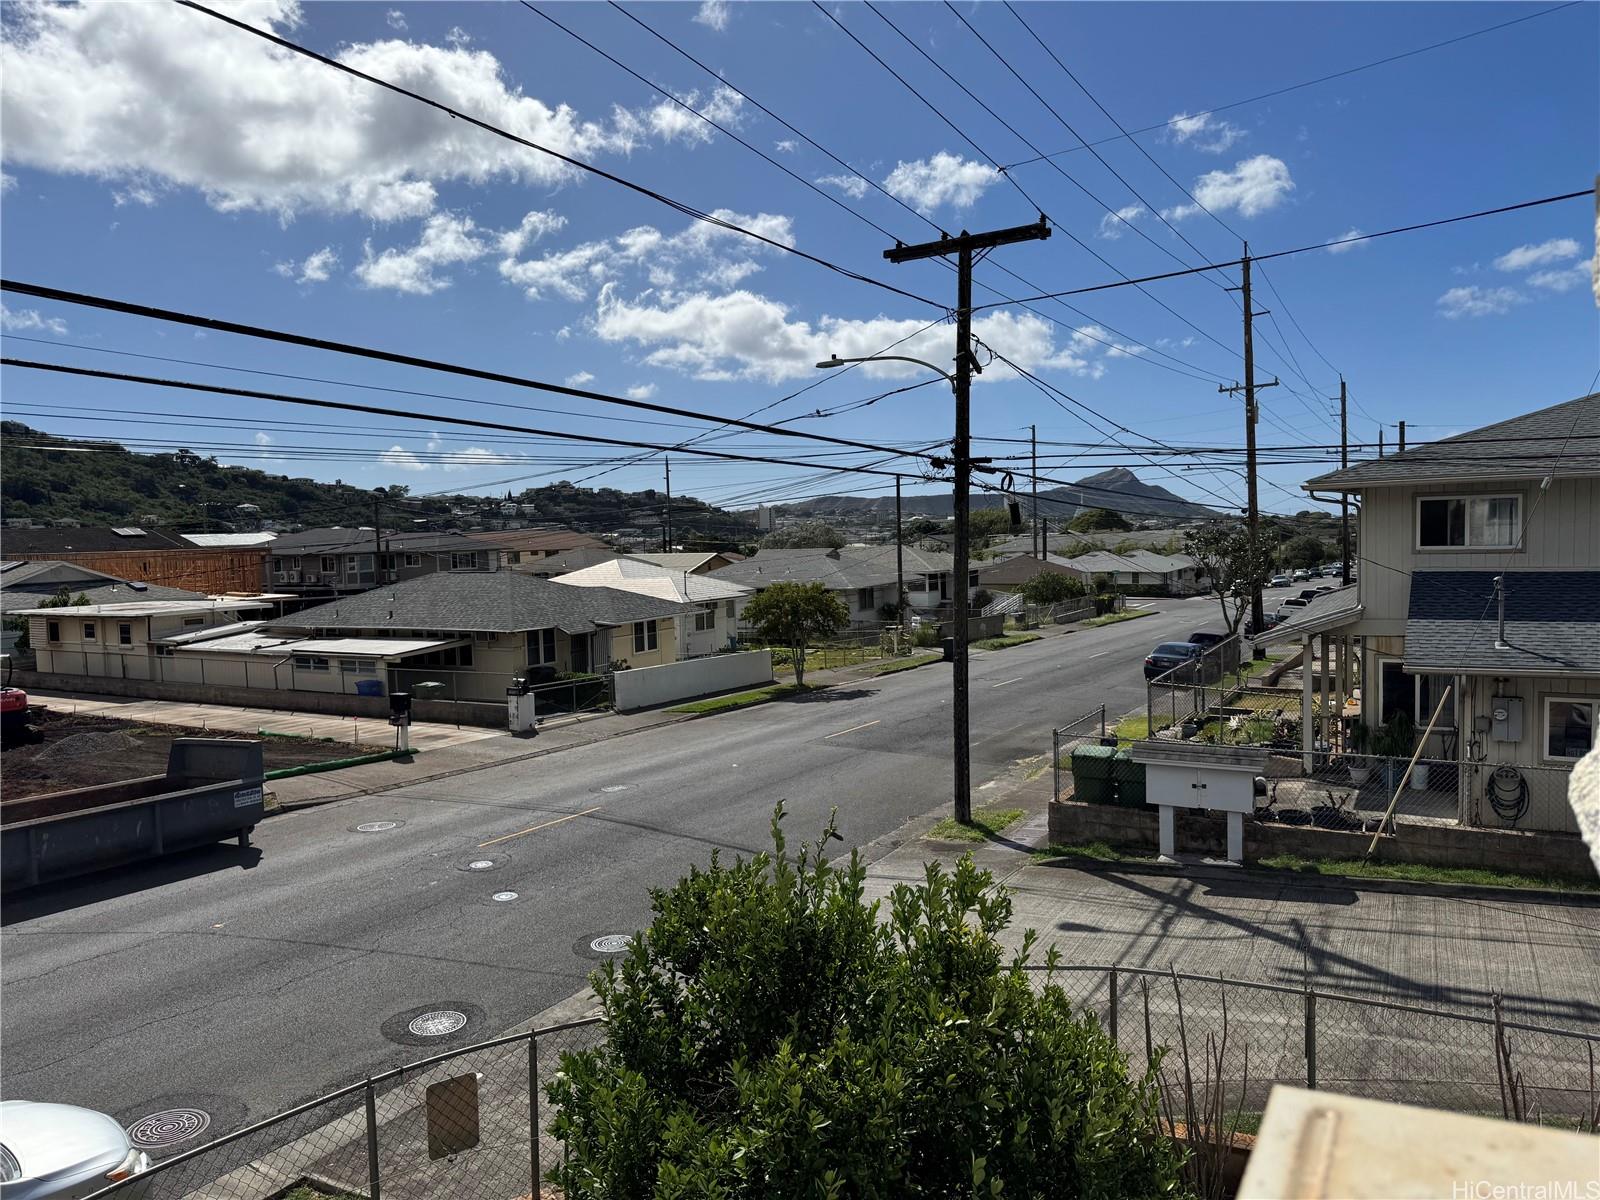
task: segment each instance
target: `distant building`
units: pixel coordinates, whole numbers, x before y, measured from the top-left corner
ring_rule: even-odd
[[[50,560],[73,563],[117,578],[210,595],[227,593],[258,594],[264,590],[266,553],[260,546],[199,546],[170,531],[135,526],[36,529],[6,529],[0,549],[6,559],[20,561]]]
[[[270,582],[273,589],[309,598],[321,598],[363,591],[383,583],[399,582],[438,572],[498,570],[501,552],[489,542],[462,534],[409,531],[375,531],[371,529],[334,527],[308,530],[279,536],[270,544]]]

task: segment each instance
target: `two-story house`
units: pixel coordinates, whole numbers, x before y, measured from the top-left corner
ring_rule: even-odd
[[[492,544],[460,534],[420,531],[393,531],[337,527],[306,530],[280,536],[271,544],[268,568],[271,590],[316,599],[364,591],[382,583],[402,582],[440,571],[477,571],[498,569],[502,555]]]
[[[1358,502],[1358,576],[1356,584],[1315,601],[1294,620],[1267,632],[1265,641],[1297,641],[1307,648],[1307,668],[1321,670],[1339,697],[1355,690],[1347,668],[1359,662],[1361,720],[1372,728],[1404,712],[1423,730],[1450,688],[1435,731],[1422,747],[1425,756],[1458,762],[1460,816],[1472,824],[1576,832],[1562,773],[1595,746],[1595,719],[1600,713],[1600,393],[1313,478],[1304,485],[1312,494],[1349,493]]]

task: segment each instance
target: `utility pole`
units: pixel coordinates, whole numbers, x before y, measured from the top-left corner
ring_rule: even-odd
[[[1342,560],[1341,583],[1345,586],[1350,585],[1350,537],[1348,492],[1341,492],[1341,556]],[[1347,391],[1346,380],[1340,375],[1340,398],[1341,469],[1348,468]]]
[[[1036,557],[1042,560],[1048,556],[1047,535],[1042,534],[1039,527],[1038,504],[1038,473],[1036,425],[1030,425],[1030,437],[1032,461],[1032,508],[1030,525],[1034,542]]]
[[[972,278],[974,251],[985,252],[1004,245],[1048,238],[1052,234],[1042,213],[1037,223],[976,234],[966,233],[912,246],[901,244],[884,252],[885,259],[896,264],[954,254],[958,256],[958,295],[956,312],[955,395],[955,426],[952,452],[954,475],[954,622],[952,688],[954,817],[963,825],[971,822],[971,792],[968,701],[969,545],[970,486],[973,463],[970,452],[970,378],[979,367],[971,350]]]
[[[902,516],[901,477],[897,474],[895,478],[895,496],[896,506],[895,511],[897,590],[896,613],[897,625],[903,628],[905,623],[906,595],[903,570],[903,535]]]
[[[670,475],[670,458],[664,456],[666,504],[663,522],[663,553],[670,553],[672,545],[672,499]]]
[[[1378,427],[1378,456],[1380,459],[1384,457],[1384,429],[1381,422]]]
[[[1253,311],[1251,283],[1251,262],[1246,241],[1241,262],[1241,286],[1238,290],[1242,291],[1244,385],[1219,386],[1219,392],[1234,394],[1242,389],[1245,399],[1245,417],[1247,470],[1247,524],[1253,560],[1259,558],[1259,520],[1256,443],[1255,433],[1258,416],[1256,390],[1279,385],[1276,377],[1271,383],[1257,385],[1254,378],[1253,320],[1256,315],[1265,315],[1271,310]],[[1265,630],[1260,578],[1251,580],[1251,626],[1258,634]]]
[[[382,584],[381,517],[380,513],[381,497],[381,489],[374,491],[373,504],[374,555],[374,585]]]
[[[1402,420],[1398,422],[1398,439],[1397,452],[1402,453],[1406,450],[1406,422]]]

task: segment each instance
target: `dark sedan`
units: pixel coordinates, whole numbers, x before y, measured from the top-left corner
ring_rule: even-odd
[[[1187,642],[1170,642],[1160,644],[1144,659],[1144,675],[1148,681],[1186,664],[1191,665],[1205,653],[1203,647]]]

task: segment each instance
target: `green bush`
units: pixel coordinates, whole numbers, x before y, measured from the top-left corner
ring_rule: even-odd
[[[865,869],[856,853],[842,869],[822,857],[833,824],[816,845],[790,857],[781,836],[781,805],[772,825],[776,851],[728,866],[718,860],[653,896],[654,921],[620,963],[608,963],[593,979],[608,1024],[603,1046],[566,1055],[547,1092],[558,1111],[550,1129],[564,1143],[563,1161],[548,1174],[573,1200],[654,1196],[738,1198],[1028,1196],[1147,1198],[1180,1195],[1179,1153],[1157,1127],[1153,1076],[1130,1077],[1128,1062],[1090,1014],[1077,1012],[1056,983],[1035,990],[1023,968],[1033,940],[1009,963],[995,936],[1011,921],[1010,897],[966,858],[951,871],[930,863],[923,884],[893,890],[887,923],[863,897]]]
[[[929,623],[924,623],[919,625],[912,631],[911,640],[913,646],[921,648],[929,648],[939,644],[939,626]]]

